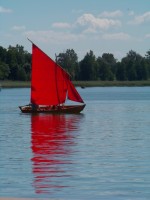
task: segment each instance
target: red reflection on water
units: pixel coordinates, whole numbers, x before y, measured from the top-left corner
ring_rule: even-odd
[[[63,178],[70,176],[69,171],[65,169],[65,166],[71,164],[71,162],[69,159],[69,154],[73,153],[72,146],[75,145],[73,131],[77,131],[79,126],[79,121],[82,117],[78,115],[31,115],[31,143],[32,143],[31,147],[33,155],[32,160],[32,169],[34,176],[34,186],[36,190],[36,193],[49,193],[51,188],[56,188],[67,187],[64,184]],[[71,165],[70,168],[71,170]]]

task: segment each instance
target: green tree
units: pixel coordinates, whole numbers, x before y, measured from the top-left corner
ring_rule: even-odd
[[[130,50],[127,54],[127,56],[122,59],[121,63],[125,65],[126,66],[127,78],[130,81],[139,79],[138,78],[138,67],[140,63],[141,65],[142,60],[142,56],[134,51],[132,50]]]
[[[128,71],[128,80],[131,81],[137,80],[137,74],[136,69],[134,64],[132,65],[131,65]]]
[[[77,55],[73,49],[67,49],[65,53],[59,53],[59,55],[57,57],[56,62],[62,67],[70,74],[72,79],[75,80],[78,78],[79,67],[78,63],[78,59]]]
[[[17,80],[24,81],[28,80],[27,79],[27,76],[25,72],[24,68],[19,68],[17,72]]]
[[[148,72],[148,78],[150,78],[150,50],[146,52],[145,58],[145,62]]]
[[[145,58],[146,56],[146,59],[150,61],[150,51],[149,49],[146,53]]]
[[[6,62],[10,67],[16,64],[17,64],[17,60],[16,55],[15,47],[9,46],[7,53],[6,60]]]
[[[6,63],[0,62],[0,80],[4,80],[8,78],[10,71],[9,67]]]
[[[23,68],[26,74],[26,79],[29,80],[31,79],[31,64],[27,63],[26,62],[23,66]]]
[[[90,52],[86,54],[83,60],[81,60],[80,65],[80,79],[83,80],[88,80],[86,81],[92,80],[96,80],[97,78],[97,63],[95,55],[94,56],[93,51],[90,50]]]
[[[127,79],[126,67],[124,63],[118,62],[116,65],[116,79],[122,81],[126,81]]]
[[[6,63],[6,59],[7,51],[6,49],[0,46],[0,61],[4,63]]]
[[[116,59],[115,59],[113,54],[109,53],[103,53],[102,58],[106,64],[108,64],[110,67],[111,72],[114,74],[115,77],[116,71]]]
[[[25,62],[25,56],[24,47],[17,44],[15,48],[15,51],[17,62],[19,65],[23,65]]]
[[[109,64],[105,61],[106,60],[100,57],[97,58],[98,68],[98,73],[99,79],[104,81],[107,80],[111,81],[114,80],[114,75],[111,70],[110,64]]]
[[[11,46],[9,46],[7,50],[0,48],[0,60],[4,59],[5,57],[5,63],[9,66],[10,72],[9,76],[7,77],[11,80],[18,80],[22,79],[20,78],[21,76],[23,80],[28,80],[30,79],[31,65],[31,54],[26,51],[24,51],[24,47],[17,44],[15,47]]]
[[[146,61],[144,58],[140,61],[142,62],[136,63],[137,80],[147,80],[149,76],[148,68],[146,62]]]
[[[14,64],[10,66],[10,70],[9,79],[12,80],[18,80],[18,75],[19,65],[18,64]]]

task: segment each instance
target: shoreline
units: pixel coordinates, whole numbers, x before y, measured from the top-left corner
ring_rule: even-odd
[[[139,87],[150,86],[150,80],[145,80],[147,81],[73,81],[73,84],[77,87],[85,88],[88,87]],[[0,89],[3,88],[30,88],[30,81],[0,81]]]

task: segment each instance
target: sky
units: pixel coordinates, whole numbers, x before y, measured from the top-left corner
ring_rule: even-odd
[[[32,46],[27,37],[32,41],[47,54],[53,59],[55,59],[55,54],[66,52],[67,49],[73,49],[78,56],[79,60],[82,60],[91,49],[96,57],[100,56],[104,53],[112,53],[117,60],[121,60],[121,58],[125,57],[130,50],[132,50],[145,57],[146,52],[150,50],[150,0],[0,0],[0,46],[7,48],[9,45],[14,46],[17,44],[24,46],[24,50],[31,52]]]

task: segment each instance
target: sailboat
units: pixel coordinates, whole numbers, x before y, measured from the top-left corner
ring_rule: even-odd
[[[54,61],[37,46],[31,41],[32,45],[32,58],[31,81],[31,85],[30,104],[23,106],[19,106],[20,110],[24,113],[79,113],[84,109],[85,105],[85,104],[83,100],[73,84],[70,79],[70,75],[59,65]],[[79,103],[75,105],[73,104],[66,105],[65,103],[67,99],[71,100],[72,101],[77,102]]]

